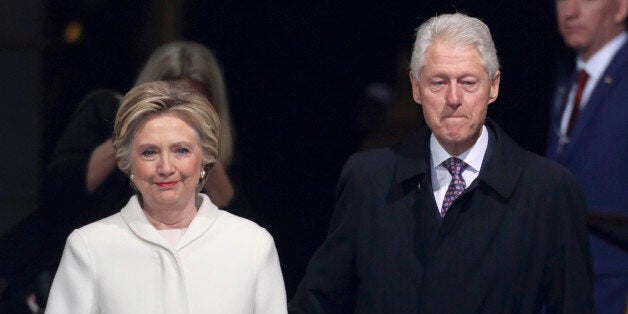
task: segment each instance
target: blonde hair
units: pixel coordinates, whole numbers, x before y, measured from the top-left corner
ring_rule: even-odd
[[[213,105],[219,116],[222,124],[222,131],[220,135],[220,154],[218,158],[226,168],[232,163],[235,136],[232,124],[223,74],[220,66],[212,51],[200,43],[189,41],[175,41],[159,47],[153,52],[143,67],[135,82],[135,86],[151,81],[189,79],[193,80],[201,84],[207,97]]]
[[[119,168],[127,175],[131,175],[131,157],[132,143],[141,125],[151,117],[163,114],[173,114],[180,118],[193,128],[196,132],[202,152],[202,164],[203,170],[208,171],[216,161],[219,150],[220,121],[216,112],[205,96],[193,89],[188,83],[177,81],[153,81],[136,86],[125,95],[119,108],[115,119],[113,137],[113,143]],[[197,187],[197,192],[201,190],[208,177],[204,176]]]

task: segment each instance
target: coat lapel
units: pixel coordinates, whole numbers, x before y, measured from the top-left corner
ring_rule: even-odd
[[[212,203],[207,195],[203,194],[198,194],[202,202],[195,217],[182,237],[176,246],[176,251],[180,250],[207,232],[217,219],[220,213],[219,209]]]
[[[395,184],[399,188],[391,190],[391,196],[395,197],[412,197],[412,214],[414,217],[414,244],[415,242],[414,254],[422,266],[426,263],[440,223],[440,217],[437,212],[437,207],[434,198],[431,182],[429,139],[431,132],[425,125],[412,135],[408,140],[393,148],[397,157],[396,163]],[[399,191],[394,194],[395,190]]]
[[[489,148],[490,154],[484,157],[489,159],[483,164],[483,168],[475,182],[479,185],[486,185],[496,192],[502,199],[507,199],[511,197],[524,170],[526,152],[520,147],[495,123],[491,119],[487,119],[486,125],[493,133],[495,137],[493,147]]]
[[[121,211],[121,216],[133,233],[140,238],[148,242],[158,245],[167,249],[171,247],[167,241],[159,234],[153,225],[149,222],[140,205],[137,195],[133,195],[127,204]]]

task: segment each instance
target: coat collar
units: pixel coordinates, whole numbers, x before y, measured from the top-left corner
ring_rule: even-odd
[[[427,126],[423,126],[416,131],[406,140],[397,145],[392,148],[397,158],[397,163],[395,177],[397,182],[401,183],[416,178],[422,178],[429,175],[429,137],[431,132]]]
[[[523,171],[527,152],[520,147],[491,119],[487,119],[485,124],[494,138],[490,142],[482,169],[474,185],[486,185],[495,191],[502,197],[507,199],[511,196]],[[404,186],[408,181],[420,180],[431,177],[429,165],[430,161],[429,138],[431,132],[428,127],[424,126],[414,133],[405,141],[392,148],[397,157],[395,181]]]
[[[477,179],[478,184],[483,183],[495,190],[501,197],[507,199],[512,195],[523,172],[525,165],[528,153],[517,144],[491,119],[487,119],[486,126],[493,132],[494,138],[494,142],[493,147],[488,149],[493,151],[484,157],[489,159],[485,163]]]
[[[149,222],[140,205],[137,195],[132,196],[128,203],[121,211],[121,216],[132,232],[140,238],[144,240],[163,247],[172,251],[178,251],[205,233],[213,224],[220,213],[219,209],[212,203],[207,195],[203,194],[198,194],[196,198],[200,198],[201,204],[196,215],[193,219],[188,228],[174,248],[160,235],[153,225]]]

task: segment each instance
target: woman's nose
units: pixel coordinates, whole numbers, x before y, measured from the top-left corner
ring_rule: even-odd
[[[173,173],[175,168],[174,167],[167,153],[163,153],[160,157],[160,161],[158,169],[159,174],[164,175],[169,175]]]

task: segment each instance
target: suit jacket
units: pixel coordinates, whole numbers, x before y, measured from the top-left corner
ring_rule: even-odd
[[[216,208],[205,194],[200,194],[203,200],[198,212],[178,243],[173,246],[162,237],[146,218],[135,195],[119,213],[76,230],[69,237],[62,261],[53,283],[46,313],[70,314],[75,313],[151,313],[283,313],[287,312],[285,290],[277,254],[272,237],[266,230],[249,221]]]
[[[564,168],[520,148],[495,124],[489,120],[486,124],[493,134],[481,173],[451,206],[441,222],[431,187],[429,130],[425,127],[403,143],[393,147],[366,151],[353,155],[344,166],[337,189],[336,209],[327,238],[308,264],[306,274],[289,306],[289,313],[535,313],[545,306],[547,313],[588,313],[592,311],[590,256],[586,233],[584,201],[579,186]]]
[[[573,129],[570,141],[565,147],[561,156],[557,151],[560,120],[571,83],[567,81],[560,85],[555,96],[550,136],[548,142],[547,156],[568,168],[575,176],[583,188],[589,211],[610,214],[628,215],[628,145],[628,41],[620,49],[613,58],[605,72],[595,87],[584,109],[580,114]],[[628,277],[628,252],[596,236],[591,236],[591,242],[594,270],[596,274],[621,274]]]

